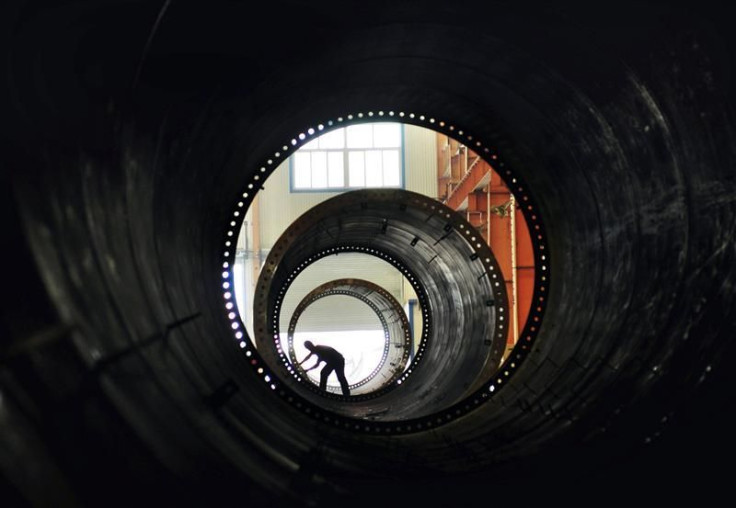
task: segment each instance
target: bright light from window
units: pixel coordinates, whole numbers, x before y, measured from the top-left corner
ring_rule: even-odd
[[[365,151],[366,181],[366,185],[369,187],[377,187],[381,186],[383,178],[382,177],[382,161],[381,152],[377,150]]]
[[[398,151],[385,151],[382,153],[383,157],[383,186],[400,186],[400,172],[399,155]]]
[[[311,163],[312,173],[312,187],[319,188],[323,188],[327,187],[327,153],[323,151],[316,151],[312,153]]]
[[[374,132],[375,142],[373,146],[380,148],[397,148],[401,146],[401,133],[399,124],[389,123],[380,123],[375,125]]]
[[[369,148],[373,147],[373,125],[369,124],[364,124],[360,125],[352,125],[347,128],[347,144],[349,149],[356,148],[360,149],[363,148]]]
[[[291,159],[291,174],[292,190],[334,190],[371,187],[402,187],[402,169],[401,165],[402,131],[401,123],[377,123],[352,125],[331,131],[308,142],[298,150]]]
[[[364,153],[362,152],[349,152],[349,185],[352,187],[361,187],[365,186],[365,164]]]
[[[342,153],[338,152],[328,152],[328,162],[327,166],[329,171],[328,178],[328,185],[332,188],[337,188],[344,187],[344,157]]]
[[[297,188],[311,188],[311,157],[310,152],[296,152],[294,158],[294,164],[293,168],[294,172],[294,186]]]
[[[322,149],[343,149],[345,146],[345,140],[344,129],[338,129],[329,132],[316,139],[319,141],[319,147]]]

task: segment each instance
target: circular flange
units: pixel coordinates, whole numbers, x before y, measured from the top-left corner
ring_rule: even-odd
[[[350,278],[345,278],[327,282],[310,291],[299,303],[295,309],[290,320],[288,330],[288,357],[295,364],[296,356],[294,348],[294,335],[299,318],[306,309],[315,302],[325,297],[333,295],[344,295],[359,299],[373,310],[382,325],[384,340],[384,345],[380,361],[366,377],[349,385],[350,391],[353,395],[370,392],[375,392],[392,385],[401,375],[407,366],[413,341],[412,332],[406,314],[401,305],[390,293],[380,286],[366,280]],[[306,375],[301,367],[297,367],[294,374],[306,379]],[[337,388],[327,387],[329,393],[338,393]]]
[[[279,370],[282,377],[291,377],[300,383],[304,380],[292,367],[284,347],[279,325],[281,307],[289,287],[299,273],[318,259],[327,255],[361,251],[389,260],[401,269],[415,289],[423,312],[423,338],[417,354],[417,359],[395,384],[403,384],[401,391],[417,390],[415,403],[388,412],[404,414],[432,411],[460,398],[478,386],[496,370],[504,352],[509,325],[507,299],[502,273],[489,247],[474,227],[460,214],[427,196],[400,189],[367,189],[347,192],[322,202],[298,218],[277,240],[267,258],[257,284],[254,299],[254,326],[257,347],[264,359]],[[423,400],[419,393],[427,386],[442,387],[443,397],[432,394],[432,401]],[[434,368],[421,370],[425,350],[431,350]],[[338,400],[343,396],[329,394]]]
[[[305,414],[335,426],[357,432],[399,434],[418,432],[450,422],[464,415],[497,396],[526,359],[539,332],[546,308],[549,291],[551,258],[544,226],[533,196],[521,176],[503,162],[499,154],[476,137],[451,122],[428,115],[401,111],[377,109],[373,111],[351,113],[316,123],[297,132],[268,156],[251,176],[239,198],[233,205],[232,219],[224,231],[222,274],[222,290],[224,311],[237,344],[256,374],[277,395]],[[409,417],[401,421],[377,421],[365,422],[359,417],[332,412],[306,399],[275,377],[273,366],[265,361],[255,346],[255,340],[247,332],[237,309],[233,291],[233,273],[236,233],[242,225],[246,212],[264,181],[279,164],[304,144],[333,129],[356,123],[376,121],[396,121],[428,128],[447,135],[470,147],[495,169],[506,183],[514,196],[530,229],[534,258],[534,287],[529,315],[521,330],[518,342],[495,374],[466,398],[432,414]]]

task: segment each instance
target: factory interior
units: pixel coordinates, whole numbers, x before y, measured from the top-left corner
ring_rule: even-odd
[[[731,466],[736,450],[736,145],[736,38],[725,2],[440,1],[232,0],[112,0],[51,2],[11,0],[0,5],[4,70],[0,86],[0,179],[5,272],[0,297],[0,506],[77,508],[146,506],[303,508],[434,507],[729,507],[735,504]],[[340,351],[342,361],[307,370],[310,342]]]

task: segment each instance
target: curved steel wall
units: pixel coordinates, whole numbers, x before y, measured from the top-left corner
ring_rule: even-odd
[[[378,257],[396,265],[414,288],[423,315],[422,338],[414,360],[389,391],[373,392],[359,397],[368,401],[359,404],[356,396],[348,406],[337,394],[329,404],[322,394],[311,398],[326,410],[348,415],[371,414],[378,420],[397,421],[425,418],[440,412],[466,398],[493,375],[500,364],[508,331],[508,303],[500,269],[489,247],[461,215],[432,199],[417,193],[398,189],[367,189],[343,193],[314,207],[295,220],[274,245],[259,276],[253,307],[256,351],[247,343],[241,344],[253,360],[260,356],[289,385],[299,390],[301,383],[295,383],[280,335],[280,305],[297,274],[317,259],[346,252],[358,252]],[[230,319],[237,336],[241,328],[238,313],[233,312]],[[269,376],[259,362],[256,366],[259,374]],[[399,432],[398,425],[382,431]],[[230,288],[226,281],[225,301]],[[363,421],[351,422],[363,428]]]
[[[724,12],[622,3],[556,6],[426,2],[418,13],[416,3],[396,2],[363,8],[345,23],[341,3],[271,2],[257,18],[249,5],[215,2],[194,8],[177,2],[72,4],[49,10],[24,4],[2,6],[8,44],[3,146],[4,180],[14,191],[2,204],[11,274],[3,289],[4,321],[0,416],[3,439],[1,495],[15,503],[102,505],[116,492],[119,504],[172,501],[185,505],[224,505],[235,499],[284,505],[407,502],[442,505],[480,498],[526,504],[588,505],[605,490],[617,504],[715,503],[726,493],[727,475],[708,460],[735,450],[728,394],[732,386],[735,260],[732,97],[733,47]],[[548,234],[552,283],[538,337],[522,365],[493,401],[437,429],[394,436],[373,435],[320,422],[272,392],[233,339],[221,292],[222,240],[244,180],[251,181],[276,148],[306,127],[353,111],[420,111],[451,122],[498,151],[533,197]],[[286,23],[277,33],[270,21]]]

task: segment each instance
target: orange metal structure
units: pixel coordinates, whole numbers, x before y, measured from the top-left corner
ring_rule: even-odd
[[[468,221],[475,226],[493,251],[502,271],[506,285],[512,321],[508,337],[507,352],[515,345],[529,313],[534,285],[534,259],[530,233],[524,216],[517,207],[513,196],[503,180],[491,165],[470,149],[444,134],[437,133],[438,199],[451,208],[465,213]]]

